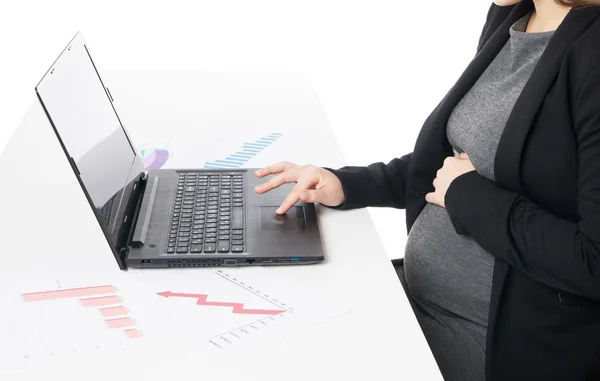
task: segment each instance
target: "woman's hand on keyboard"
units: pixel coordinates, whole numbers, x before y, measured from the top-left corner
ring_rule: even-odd
[[[263,184],[254,188],[257,193],[262,194],[278,187],[286,183],[297,183],[276,212],[279,214],[284,214],[295,204],[300,200],[309,203],[318,202],[328,206],[338,206],[344,202],[344,194],[340,180],[331,172],[325,169],[312,165],[306,165],[300,166],[293,163],[285,162],[281,162],[256,171],[256,176],[261,178],[273,174],[277,175]]]

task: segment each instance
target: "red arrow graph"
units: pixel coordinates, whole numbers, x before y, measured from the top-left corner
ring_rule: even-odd
[[[244,308],[244,303],[218,302],[211,302],[207,301],[208,295],[204,294],[173,293],[174,292],[169,291],[161,292],[156,294],[166,298],[173,297],[179,297],[192,298],[197,299],[196,305],[212,306],[227,307],[233,307],[232,313],[237,314],[264,315],[276,315],[286,311],[284,310],[260,309],[250,309]]]

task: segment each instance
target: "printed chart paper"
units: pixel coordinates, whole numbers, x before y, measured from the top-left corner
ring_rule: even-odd
[[[146,351],[172,353],[178,351],[195,351],[205,357],[230,356],[237,351],[265,345],[345,313],[347,309],[333,308],[318,296],[305,291],[301,286],[277,276],[273,271],[257,267],[247,268],[205,268],[133,270],[112,273],[4,274],[0,283],[2,287],[1,295],[5,308],[0,321],[0,365],[2,369],[30,368],[63,362],[67,365],[72,361],[121,357]]]

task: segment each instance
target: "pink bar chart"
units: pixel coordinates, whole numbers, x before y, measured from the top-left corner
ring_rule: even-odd
[[[98,308],[99,316],[103,320],[109,329],[121,329],[128,339],[136,339],[142,336],[137,328],[134,320],[128,316],[128,310],[123,304],[123,300],[114,286],[110,285],[103,285],[101,286],[96,286],[77,288],[61,289],[21,294],[22,300],[27,303],[31,303],[50,302],[54,300],[65,299],[69,299],[78,300],[79,304],[84,308]]]

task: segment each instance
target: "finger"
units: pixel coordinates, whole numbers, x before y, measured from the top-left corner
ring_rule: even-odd
[[[304,191],[300,194],[300,200],[307,203],[313,203],[320,202],[320,191],[318,190],[313,190],[309,189]]]
[[[464,152],[460,154],[460,158],[463,159],[467,159],[469,158],[467,153],[465,152]]]
[[[427,193],[425,196],[426,201],[430,203],[435,203],[435,193],[431,192],[432,193]]]
[[[300,196],[303,192],[307,190],[312,186],[311,182],[307,181],[302,181],[297,184],[283,202],[276,212],[276,213],[281,214],[285,213],[294,205],[300,200]]]
[[[281,163],[274,164],[258,170],[255,173],[256,176],[260,178],[264,177],[271,174],[278,174],[288,169],[295,167],[295,165],[289,162],[279,162]]]
[[[265,183],[255,187],[255,191],[259,194],[261,194],[276,188],[286,183],[296,182],[296,175],[292,172],[284,172],[272,178]]]

